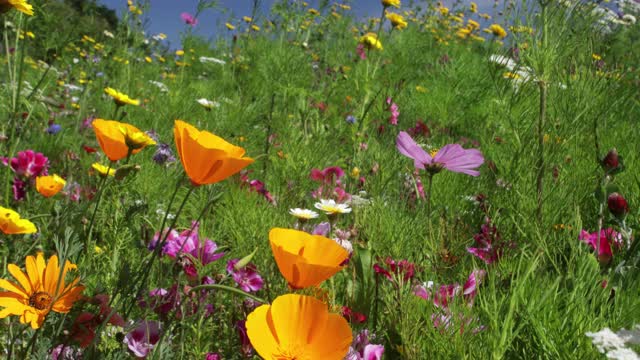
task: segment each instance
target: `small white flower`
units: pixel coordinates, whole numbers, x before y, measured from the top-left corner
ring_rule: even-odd
[[[64,88],[65,88],[70,91],[81,91],[84,89],[81,87],[76,85],[70,84],[64,84]]]
[[[114,38],[114,34],[107,30],[104,30],[103,34],[108,37],[113,39]]]
[[[306,220],[317,218],[319,216],[317,212],[307,209],[295,208],[289,210],[289,213],[299,219]]]
[[[598,349],[601,353],[605,353],[612,349],[621,348],[625,348],[625,342],[618,335],[608,328],[605,328],[600,331],[594,333],[590,332],[586,332],[586,336],[591,338],[593,343]]]
[[[216,58],[211,57],[207,57],[201,56],[198,60],[202,63],[214,63],[222,65],[226,65],[226,61]]]
[[[359,195],[352,195],[352,196],[348,203],[352,206],[355,207],[360,207],[367,206],[371,204],[371,200],[365,198]]]
[[[332,215],[349,213],[353,210],[346,204],[339,204],[332,200],[321,199],[319,203],[315,203],[314,207],[324,212],[328,215]]]
[[[169,92],[169,90],[167,86],[163,83],[158,81],[150,80],[149,79],[149,83],[155,86],[162,92]]]
[[[200,105],[204,107],[208,110],[210,110],[215,107],[216,108],[220,107],[220,103],[203,98],[199,99],[197,101]]]
[[[352,252],[353,254],[353,247],[352,243],[348,240],[344,240],[336,238],[332,239],[348,252],[351,254]]]

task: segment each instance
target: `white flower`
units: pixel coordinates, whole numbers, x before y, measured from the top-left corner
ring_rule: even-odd
[[[114,34],[107,30],[104,30],[103,34],[108,37],[113,39],[114,38]]]
[[[587,332],[586,335],[592,339],[592,343],[596,346],[601,353],[604,353],[611,349],[620,348],[624,348],[625,344],[623,340],[615,333],[608,328],[605,328],[600,331],[595,333]]]
[[[492,55],[489,57],[489,61],[505,67],[509,70],[511,71],[515,69],[518,65],[517,64],[513,59],[500,55]]]
[[[333,238],[333,240],[351,254],[352,252],[353,254],[353,247],[352,243],[348,240],[344,240],[336,238]]]
[[[162,92],[169,92],[169,90],[167,86],[163,83],[158,81],[150,80],[149,79],[149,83],[157,87]]]
[[[211,57],[207,57],[201,56],[198,60],[202,63],[214,63],[222,65],[226,65],[226,61],[216,58]]]
[[[295,208],[289,210],[289,213],[299,219],[306,220],[317,218],[319,216],[317,212],[307,209]]]
[[[220,107],[220,103],[203,98],[199,99],[196,101],[202,106],[209,110],[210,110],[215,107],[216,108]]]
[[[623,23],[627,25],[632,25],[636,23],[636,17],[630,14],[624,14],[622,18]]]
[[[352,195],[351,199],[348,202],[351,206],[356,207],[360,207],[367,206],[371,204],[371,200],[365,198],[359,195]]]
[[[71,84],[64,84],[64,88],[65,88],[69,91],[82,91],[83,89],[84,88]]]
[[[321,199],[319,203],[315,203],[315,208],[319,209],[329,215],[342,214],[349,213],[353,210],[346,204],[338,204],[333,200],[329,200]]]

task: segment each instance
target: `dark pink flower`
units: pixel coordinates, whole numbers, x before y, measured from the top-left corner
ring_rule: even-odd
[[[41,153],[34,152],[33,150],[28,150],[24,151],[18,152],[17,156],[10,160],[10,168],[19,176],[30,179],[43,175],[47,175],[47,172],[49,163],[48,158]]]
[[[450,171],[467,174],[473,176],[479,176],[480,173],[475,169],[484,163],[484,158],[481,152],[476,149],[464,149],[458,144],[448,144],[441,148],[433,157],[423,149],[411,138],[409,134],[403,131],[399,133],[396,142],[396,146],[400,153],[414,160],[414,166],[419,169],[425,170],[431,173],[436,173],[440,171],[444,168]]]
[[[342,308],[341,312],[343,317],[348,321],[355,324],[359,324],[364,323],[367,319],[366,315],[365,314],[354,311],[350,308],[346,306],[342,306]]]
[[[355,336],[349,351],[343,360],[381,360],[384,352],[384,346],[370,343],[371,340],[375,338],[375,335],[370,335],[368,329],[364,329]]]
[[[206,360],[222,360],[222,357],[217,353],[207,353],[205,359]]]
[[[471,272],[467,281],[463,287],[463,295],[469,304],[473,304],[474,299],[477,294],[478,287],[483,280],[486,275],[486,270],[476,269]]]
[[[628,204],[626,200],[623,196],[616,192],[609,194],[607,201],[608,207],[610,211],[616,218],[620,219],[624,219],[628,213],[629,209]]]
[[[367,57],[364,44],[359,44],[356,49],[356,52],[360,59],[362,60],[366,60]]]
[[[20,177],[15,177],[12,183],[12,188],[14,200],[19,201],[23,200],[26,196],[27,183],[19,178]]]
[[[262,181],[256,180],[252,180],[248,183],[253,192],[254,191],[262,195],[267,201],[273,205],[276,205],[276,200],[266,188],[264,183]]]
[[[247,335],[246,322],[245,320],[239,320],[236,324],[236,329],[238,333],[240,339],[241,347],[241,351],[244,357],[248,359],[252,357],[254,349]]]
[[[227,272],[231,275],[234,280],[240,287],[244,291],[249,292],[253,292],[258,291],[262,288],[263,284],[263,280],[258,273],[255,265],[251,263],[237,270],[235,266],[239,259],[233,259],[228,262],[227,267]]]
[[[495,226],[491,224],[491,219],[487,217],[484,224],[481,227],[480,232],[474,235],[474,238],[476,247],[471,247],[467,248],[468,252],[483,260],[487,264],[491,264],[498,260],[502,256],[504,244],[501,243],[501,237],[499,232]]]
[[[197,25],[198,21],[197,19],[190,14],[185,12],[184,12],[182,13],[181,14],[181,18],[185,23],[185,24],[189,25],[193,27],[193,26]]]
[[[149,321],[145,320],[139,322],[135,328],[125,336],[124,341],[127,345],[128,349],[138,358],[145,358],[153,348],[160,338],[161,324],[156,321]]]
[[[340,178],[342,178],[346,173],[339,167],[335,166],[333,167],[328,167],[322,170],[316,169],[311,170],[310,178],[313,180],[322,182],[326,184],[332,184],[339,183]]]
[[[414,277],[415,273],[415,265],[407,260],[403,260],[397,261],[387,257],[382,264],[375,263],[373,267],[376,274],[380,274],[384,276],[391,281],[395,281],[394,275],[402,277],[405,282],[410,280]]]
[[[390,115],[389,119],[389,123],[392,125],[397,125],[398,123],[398,119],[400,114],[398,105],[396,103],[392,102],[392,98],[390,97],[389,97],[386,99],[386,103],[391,106],[389,106]]]
[[[601,229],[599,238],[600,244],[598,260],[603,263],[608,263],[613,256],[611,245],[612,244],[619,249],[623,243],[622,235],[611,228]],[[596,232],[592,233],[582,230],[579,236],[579,240],[589,244],[591,248],[595,250],[597,246],[598,237]]]

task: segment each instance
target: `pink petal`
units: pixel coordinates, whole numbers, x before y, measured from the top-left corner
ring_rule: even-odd
[[[415,142],[408,133],[403,131],[398,134],[396,141],[396,146],[400,153],[414,160],[414,167],[421,169],[425,169],[425,164],[431,164],[433,160],[430,155],[419,146]]]

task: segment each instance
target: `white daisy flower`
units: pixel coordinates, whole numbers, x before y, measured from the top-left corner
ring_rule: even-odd
[[[208,110],[212,110],[211,109],[220,107],[220,103],[203,98],[199,99],[196,101],[202,106]]]
[[[321,199],[319,203],[315,203],[314,207],[324,212],[328,215],[333,215],[349,213],[353,210],[346,204],[339,204],[332,200]]]
[[[289,213],[299,219],[304,220],[308,220],[316,218],[319,216],[317,212],[307,209],[295,208],[289,210]]]
[[[226,61],[216,58],[210,57],[206,57],[202,56],[198,58],[201,63],[214,63],[222,65],[226,65]]]

